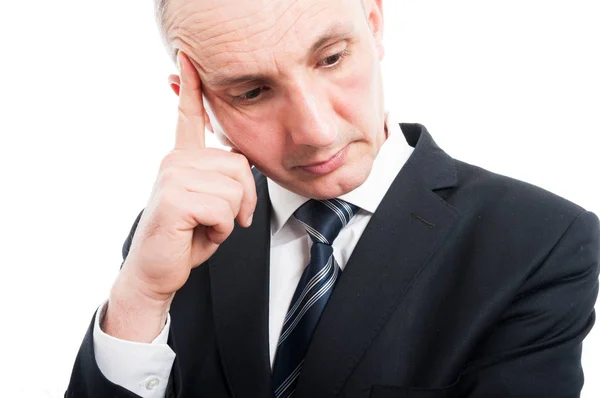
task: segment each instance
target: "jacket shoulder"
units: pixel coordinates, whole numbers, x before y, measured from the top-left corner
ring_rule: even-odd
[[[476,242],[487,239],[506,253],[520,253],[522,258],[547,252],[556,244],[575,221],[586,213],[584,217],[590,224],[587,233],[593,229],[594,219],[597,228],[597,216],[569,200],[535,185],[483,169],[460,161],[456,161],[458,179],[457,186],[446,193],[441,193],[446,201],[458,211],[464,221],[461,235],[465,241]]]
[[[574,218],[586,210],[584,208],[569,200],[543,188],[527,182],[493,172],[480,167],[456,160],[459,189],[455,191],[458,196],[456,203],[468,202],[470,206],[476,209],[499,213],[506,213],[523,216],[527,215],[528,218],[557,216],[561,218]]]

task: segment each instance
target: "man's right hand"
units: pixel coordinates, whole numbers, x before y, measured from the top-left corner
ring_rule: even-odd
[[[205,146],[205,111],[203,107],[201,81],[199,75],[187,56],[180,51],[177,55],[180,67],[181,81],[175,147],[163,160],[151,196],[138,225],[127,257],[112,289],[103,326],[105,332],[115,337],[131,341],[150,342],[158,335],[164,326],[168,310],[175,292],[185,284],[192,269],[207,260],[227,238],[234,228],[234,219],[243,227],[250,226],[256,203],[256,189],[249,162],[244,155]]]

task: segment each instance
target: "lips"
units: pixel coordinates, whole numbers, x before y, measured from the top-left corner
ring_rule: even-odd
[[[324,164],[328,162],[340,154],[340,152],[344,149],[342,149],[327,159],[323,161],[318,161],[313,163],[300,166],[301,167],[309,167],[316,166]]]
[[[300,166],[297,167],[312,174],[318,175],[322,175],[327,174],[335,170],[344,164],[345,160],[348,150],[348,145],[341,150],[336,153],[325,161],[316,162]]]

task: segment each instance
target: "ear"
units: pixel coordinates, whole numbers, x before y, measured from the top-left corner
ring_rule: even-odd
[[[180,81],[180,77],[177,75],[171,74],[173,75],[169,75],[168,80],[171,88],[177,96],[179,96],[180,88],[181,84]]]
[[[180,77],[177,75],[171,74],[173,75],[169,75],[168,80],[171,87],[171,88],[176,95],[179,96],[181,84]],[[204,115],[205,123],[205,127],[212,133],[214,133],[214,131],[209,117],[206,111],[206,109]]]
[[[376,46],[379,54],[379,59],[382,60],[385,54],[382,41],[383,41],[383,29],[384,25],[383,14],[383,0],[368,0],[366,6],[367,20],[375,41]]]

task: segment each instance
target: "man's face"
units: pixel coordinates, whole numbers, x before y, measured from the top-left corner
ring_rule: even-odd
[[[383,97],[379,61],[384,57],[381,43],[382,23],[381,0],[365,0],[365,12],[358,0],[171,0],[167,9],[165,27],[172,46],[185,52],[198,70],[207,108],[214,131],[245,155],[262,172],[280,185],[303,196],[318,198],[337,197],[356,188],[366,180],[379,149],[385,139]]]

